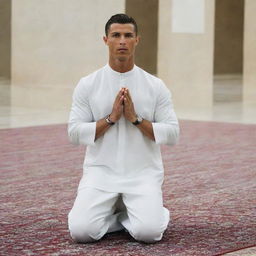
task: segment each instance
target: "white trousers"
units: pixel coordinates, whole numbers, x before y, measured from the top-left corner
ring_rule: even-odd
[[[122,194],[105,191],[87,187],[79,190],[72,209],[68,216],[68,223],[71,236],[76,242],[86,243],[101,239],[106,233],[117,231],[125,229],[137,240],[149,243],[160,241],[167,226],[169,221],[169,211],[163,207],[162,193],[161,192],[148,195],[121,193]]]

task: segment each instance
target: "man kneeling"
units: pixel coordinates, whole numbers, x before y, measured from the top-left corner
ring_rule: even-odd
[[[134,19],[124,14],[116,14],[109,19],[105,26],[105,35],[103,39],[109,50],[109,61],[105,66],[80,80],[74,91],[73,100],[69,121],[68,132],[71,141],[76,144],[82,144],[87,146],[83,170],[83,176],[79,185],[76,199],[68,217],[68,222],[71,236],[75,241],[84,243],[99,240],[107,233],[126,229],[136,240],[150,243],[161,240],[169,221],[169,211],[164,207],[161,187],[163,182],[164,172],[160,148],[161,144],[174,145],[179,137],[179,125],[173,107],[170,92],[162,81],[135,65],[134,59],[135,55],[135,49],[139,41],[137,25]]]

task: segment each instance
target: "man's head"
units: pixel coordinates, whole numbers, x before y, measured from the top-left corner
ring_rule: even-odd
[[[103,38],[105,44],[109,47],[109,51],[110,63],[117,61],[122,62],[128,61],[130,63],[134,63],[134,57],[135,49],[139,41],[139,38],[137,34],[137,25],[134,19],[124,14],[116,14],[111,17],[106,24],[105,29],[106,34]]]
[[[107,22],[105,26],[105,35],[108,36],[109,31],[110,27],[113,23],[124,24],[133,24],[134,28],[135,35],[137,36],[138,34],[138,29],[136,21],[131,17],[125,14],[115,14],[117,15],[113,15]]]

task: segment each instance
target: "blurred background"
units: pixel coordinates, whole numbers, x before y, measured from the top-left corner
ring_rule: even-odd
[[[0,0],[0,128],[18,127],[62,123],[67,123],[74,88],[80,78],[102,67],[108,60],[108,50],[102,40],[105,23],[115,13],[126,13],[137,20],[141,41],[137,49],[136,64],[151,73],[161,78],[172,91],[175,110],[179,119],[250,123],[256,123],[256,0],[43,0]]]

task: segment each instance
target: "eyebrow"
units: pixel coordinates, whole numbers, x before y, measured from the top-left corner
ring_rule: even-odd
[[[125,35],[135,35],[135,32],[124,32]],[[109,34],[113,35],[117,34],[121,34],[121,32],[113,31],[115,32],[112,32]]]

